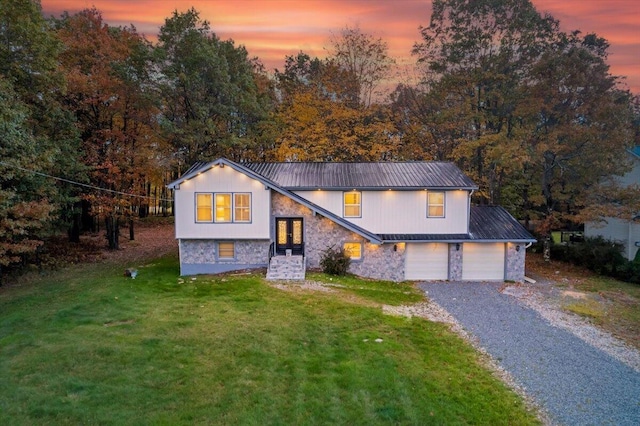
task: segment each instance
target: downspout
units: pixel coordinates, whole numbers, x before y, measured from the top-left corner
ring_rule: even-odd
[[[468,199],[467,218],[467,234],[471,233],[470,232],[470,216],[471,198],[472,196],[475,191],[473,188],[469,193]]]

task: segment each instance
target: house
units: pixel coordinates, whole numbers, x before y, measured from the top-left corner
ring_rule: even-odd
[[[222,272],[249,268],[268,267],[267,279],[304,278],[305,268],[318,268],[323,253],[328,247],[343,248],[351,258],[350,272],[360,276],[394,281],[411,280],[524,280],[525,248],[536,240],[505,209],[495,206],[471,206],[470,199],[477,186],[451,162],[336,163],[237,163],[223,158],[210,162],[196,164],[181,177],[167,186],[175,190],[175,231],[179,244],[181,275],[188,275]]]
[[[604,223],[600,222],[585,222],[584,237],[602,237],[609,240],[621,243],[623,247],[622,255],[629,260],[633,260],[640,246],[640,217],[634,216],[627,219],[623,219],[611,217],[604,218]],[[632,149],[627,150],[632,166],[630,171],[618,179],[618,183],[625,187],[633,185],[640,185],[640,146],[637,146]]]

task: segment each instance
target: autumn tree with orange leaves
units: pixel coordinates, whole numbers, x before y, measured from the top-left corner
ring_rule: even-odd
[[[95,9],[86,9],[73,16],[64,16],[58,23],[58,35],[65,45],[60,61],[68,79],[69,87],[65,98],[69,108],[75,112],[82,140],[82,160],[88,169],[88,175],[93,185],[109,191],[91,191],[84,196],[90,201],[94,214],[105,223],[109,248],[118,249],[119,225],[123,218],[129,218],[142,199],[123,194],[142,197],[146,196],[145,185],[164,166],[168,166],[167,156],[164,141],[158,137],[156,118],[158,111],[151,86],[151,45],[132,27],[111,27],[104,22],[100,12]]]

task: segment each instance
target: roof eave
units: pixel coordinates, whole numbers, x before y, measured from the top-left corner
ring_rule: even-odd
[[[290,191],[314,191],[318,190],[335,191],[350,191],[354,190],[361,191],[385,191],[389,190],[404,191],[429,190],[464,190],[468,191],[477,190],[478,186],[447,186],[449,187],[441,186],[436,187],[422,186],[407,186],[373,187],[351,186],[346,187],[342,186],[338,187],[334,186],[329,187],[317,186],[312,187],[306,186],[284,186],[284,188]]]

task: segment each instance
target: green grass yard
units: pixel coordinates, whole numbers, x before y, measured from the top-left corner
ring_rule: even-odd
[[[335,284],[335,293],[286,291],[269,286],[260,275],[203,276],[179,279],[176,257],[167,257],[141,267],[135,280],[122,276],[124,267],[106,264],[77,266],[0,290],[0,424],[411,424],[538,424],[537,419],[514,394],[484,368],[474,350],[442,325],[419,319],[383,315],[379,303],[404,304],[420,301],[422,297],[412,286],[347,278],[334,280],[317,273],[310,278]]]

